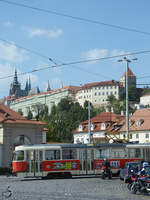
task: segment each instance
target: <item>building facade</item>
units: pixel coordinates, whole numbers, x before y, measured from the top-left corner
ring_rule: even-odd
[[[94,117],[90,119],[90,131],[89,128],[89,121],[87,120],[83,122],[80,123],[78,128],[77,129],[73,131],[74,138],[74,142],[75,144],[80,143],[87,144],[91,142],[92,143],[109,143],[122,140],[123,138],[124,140],[124,136],[118,132],[121,127],[122,127],[124,123],[125,117],[114,113],[112,112],[104,112],[99,115]]]
[[[140,104],[144,106],[150,106],[150,92],[147,92],[146,94],[140,97]]]
[[[46,143],[46,138],[45,140],[46,133],[43,128],[47,125],[43,122],[30,120],[28,120],[9,108],[3,104],[0,104],[0,166],[10,166],[11,164],[13,153],[15,146],[19,145],[28,144],[35,144]]]
[[[120,95],[120,94],[124,92],[124,88],[123,87],[119,82],[113,80],[109,81],[99,82],[86,84],[80,87],[76,94],[76,101],[79,102],[80,105],[83,106],[85,101],[90,101],[94,107],[105,106],[107,105],[107,100],[108,96],[113,95],[118,99]]]
[[[57,105],[61,100],[62,99],[66,97],[71,98],[74,102],[75,100],[75,92],[77,89],[77,87],[69,86],[55,90],[53,90],[37,94],[38,95],[34,95],[23,97],[16,99],[10,103],[9,107],[17,112],[21,110],[24,116],[28,116],[29,111],[31,111],[35,117],[36,113],[37,114],[36,110],[35,109],[34,110],[35,106],[44,105],[48,106],[48,108],[49,112],[50,112],[53,105]]]
[[[132,116],[130,117],[129,122],[129,140],[130,142],[139,143],[150,143],[150,109],[148,108],[146,109],[142,109],[136,110]],[[124,126],[119,130],[121,134],[126,134],[126,124],[124,124]]]

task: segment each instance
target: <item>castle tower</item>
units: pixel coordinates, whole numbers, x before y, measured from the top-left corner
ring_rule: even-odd
[[[129,67],[128,68],[128,85],[131,86],[131,85],[135,87],[136,89],[136,77]],[[126,81],[126,72],[125,72],[120,79],[120,83],[124,86],[122,87],[125,87]]]

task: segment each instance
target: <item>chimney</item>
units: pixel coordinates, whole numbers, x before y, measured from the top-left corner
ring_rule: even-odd
[[[121,110],[121,116],[124,116],[124,112],[125,111]]]
[[[106,112],[109,112],[109,110],[106,106]]]
[[[111,112],[114,113],[114,109],[115,108],[111,107]]]

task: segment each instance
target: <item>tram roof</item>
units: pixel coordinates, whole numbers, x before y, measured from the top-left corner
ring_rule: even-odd
[[[126,147],[129,148],[150,148],[150,143],[137,143],[133,144],[127,144]]]
[[[24,145],[18,146],[14,149],[19,150],[34,149],[52,149],[56,148],[54,149],[67,148],[94,148],[92,147],[96,148],[100,147],[102,148],[107,147],[105,148],[112,147],[125,147],[125,144],[117,143],[108,144],[110,143],[91,144],[70,144],[72,143],[68,144],[61,143],[59,144],[40,144]]]

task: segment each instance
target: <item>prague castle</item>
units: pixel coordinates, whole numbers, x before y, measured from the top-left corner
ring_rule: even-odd
[[[33,112],[33,108],[34,106],[43,105],[47,105],[50,112],[53,105],[57,105],[61,100],[63,98],[67,97],[71,98],[73,102],[79,102],[79,104],[83,106],[85,101],[89,101],[96,107],[102,106],[106,106],[107,104],[107,100],[108,96],[113,95],[118,99],[119,97],[125,90],[126,73],[124,73],[120,80],[120,82],[118,81],[113,80],[100,82],[90,83],[80,86],[67,86],[59,88],[60,89],[51,90],[49,83],[49,81],[45,92],[40,92],[39,87],[31,89],[31,82],[29,77],[29,79],[26,83],[25,89],[23,91],[22,89],[17,77],[17,72],[15,69],[15,74],[13,82],[10,86],[9,99],[11,99],[9,102],[9,107],[12,109],[16,111],[20,110],[22,111],[24,116],[28,115],[29,111]],[[129,85],[134,85],[132,86],[136,87],[136,77],[131,70],[131,69],[128,68]]]

